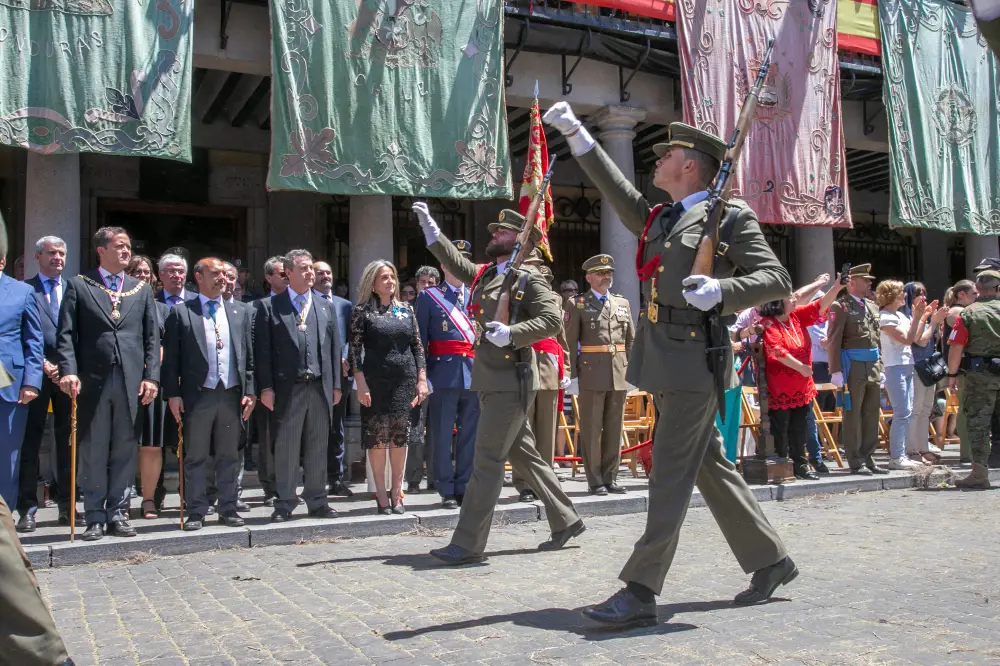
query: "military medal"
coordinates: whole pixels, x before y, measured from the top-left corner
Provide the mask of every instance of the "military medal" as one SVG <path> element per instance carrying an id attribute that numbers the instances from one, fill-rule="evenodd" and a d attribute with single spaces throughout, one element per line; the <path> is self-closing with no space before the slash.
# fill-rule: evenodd
<path id="1" fill-rule="evenodd" d="M 590 324 L 591 331 L 592 330 L 596 329 L 596 323 L 592 321 Z"/>
<path id="2" fill-rule="evenodd" d="M 303 306 L 299 314 L 299 319 L 297 327 L 299 331 L 306 331 L 307 327 L 306 321 L 312 304 L 312 300 L 310 298 Z"/>
<path id="3" fill-rule="evenodd" d="M 447 320 L 443 320 L 442 323 L 442 331 L 446 333 L 449 329 L 448 328 L 448 324 Z"/>

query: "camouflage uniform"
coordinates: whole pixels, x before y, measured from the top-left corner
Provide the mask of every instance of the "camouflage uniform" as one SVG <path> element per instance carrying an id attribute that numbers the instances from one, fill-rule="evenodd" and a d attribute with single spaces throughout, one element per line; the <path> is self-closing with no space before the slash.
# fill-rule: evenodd
<path id="1" fill-rule="evenodd" d="M 1000 297 L 985 297 L 965 308 L 959 317 L 960 325 L 956 324 L 957 333 L 953 334 L 953 343 L 961 343 L 963 328 L 967 335 L 963 349 L 962 366 L 966 371 L 962 409 L 966 420 L 972 463 L 986 466 L 990 450 L 990 431 L 994 413 L 1000 411 L 1000 376 L 989 372 L 990 359 L 1000 359 Z"/>

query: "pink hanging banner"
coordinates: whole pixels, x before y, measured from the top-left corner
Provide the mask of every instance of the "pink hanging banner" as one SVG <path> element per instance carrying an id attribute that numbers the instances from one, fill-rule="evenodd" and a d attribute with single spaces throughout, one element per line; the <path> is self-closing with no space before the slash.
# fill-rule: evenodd
<path id="1" fill-rule="evenodd" d="M 685 122 L 730 140 L 745 97 L 757 75 L 769 38 L 776 40 L 771 67 L 735 174 L 732 196 L 747 201 L 763 224 L 851 227 L 842 123 L 837 40 L 837 4 L 836 0 L 683 0 L 677 5 L 678 47 L 681 56 Z"/>

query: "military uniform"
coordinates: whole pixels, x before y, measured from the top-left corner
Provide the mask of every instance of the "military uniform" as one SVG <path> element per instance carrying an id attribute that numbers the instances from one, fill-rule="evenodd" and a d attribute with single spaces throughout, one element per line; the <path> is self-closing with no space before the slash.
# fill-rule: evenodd
<path id="1" fill-rule="evenodd" d="M 646 299 L 646 317 L 639 321 L 626 375 L 628 382 L 654 394 L 660 419 L 655 430 L 646 528 L 619 577 L 625 582 L 640 584 L 658 594 L 673 558 L 693 488 L 696 484 L 744 571 L 753 572 L 785 561 L 784 545 L 766 519 L 746 482 L 724 455 L 722 437 L 715 424 L 718 407 L 712 374 L 706 362 L 706 313 L 688 305 L 681 282 L 688 277 L 707 216 L 706 191 L 694 193 L 678 204 L 653 208 L 598 144 L 576 158 L 602 194 L 604 204 L 613 206 L 625 226 L 641 240 L 637 261 Z M 723 314 L 728 314 L 789 295 L 792 280 L 765 240 L 752 209 L 735 200 L 725 211 L 727 247 L 714 263 L 714 277 L 720 280 Z M 670 126 L 667 144 L 658 144 L 653 148 L 660 157 L 672 145 L 701 151 L 721 161 L 726 145 L 717 138 L 677 122 Z M 736 386 L 735 370 L 728 344 L 724 366 L 728 386 Z"/>
<path id="2" fill-rule="evenodd" d="M 523 282 L 517 321 L 511 324 L 511 346 L 501 348 L 480 338 L 487 323 L 494 320 L 504 278 L 495 265 L 479 267 L 461 254 L 448 239 L 441 235 L 428 248 L 444 266 L 463 283 L 472 286 L 470 312 L 479 335 L 475 344 L 476 360 L 473 367 L 471 389 L 478 392 L 480 409 L 472 473 L 451 544 L 476 555 L 481 555 L 485 549 L 497 500 L 502 489 L 505 462 L 509 457 L 512 467 L 525 480 L 545 506 L 547 518 L 553 532 L 560 532 L 578 522 L 579 518 L 570 500 L 563 491 L 550 465 L 540 457 L 520 394 L 521 388 L 515 365 L 519 360 L 519 352 L 533 343 L 559 334 L 562 324 L 558 299 L 537 271 L 521 269 L 510 294 L 510 302 L 513 309 Z M 531 366 L 528 378 L 528 405 L 533 400 L 539 387 L 536 354 L 530 352 Z M 500 224 L 506 216 L 514 220 L 521 216 L 506 210 L 501 213 Z"/>
<path id="3" fill-rule="evenodd" d="M 609 293 L 601 296 L 592 289 L 566 302 L 565 309 L 567 352 L 571 359 L 571 376 L 579 381 L 580 435 L 587 481 L 592 493 L 624 492 L 616 483 L 620 460 L 624 407 L 627 389 L 626 374 L 635 331 L 628 300 L 620 295 Z M 584 273 L 614 269 L 614 260 L 610 255 L 600 254 L 583 263 Z"/>
<path id="4" fill-rule="evenodd" d="M 962 346 L 961 369 L 965 371 L 964 392 L 962 407 L 966 420 L 966 427 L 973 466 L 973 472 L 967 478 L 956 482 L 959 487 L 990 488 L 987 468 L 990 451 L 990 438 L 991 422 L 1000 412 L 1000 299 L 996 296 L 981 296 L 976 302 L 964 308 L 956 321 L 949 339 L 952 346 Z M 986 270 L 979 275 L 1000 280 L 1000 271 Z"/>
<path id="5" fill-rule="evenodd" d="M 831 374 L 842 373 L 845 389 L 843 401 L 844 406 L 841 439 L 852 471 L 863 474 L 863 467 L 877 471 L 871 458 L 878 445 L 881 392 L 880 379 L 884 368 L 879 353 L 880 334 L 878 308 L 874 302 L 866 298 L 861 301 L 844 290 L 830 308 L 828 331 L 828 361 Z M 870 278 L 870 263 L 852 267 L 849 278 Z"/>

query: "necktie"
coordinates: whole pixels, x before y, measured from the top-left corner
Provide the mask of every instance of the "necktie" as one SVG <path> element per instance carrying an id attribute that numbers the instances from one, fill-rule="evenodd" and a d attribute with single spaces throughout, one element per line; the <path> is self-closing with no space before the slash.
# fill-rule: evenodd
<path id="1" fill-rule="evenodd" d="M 182 300 L 180 296 L 177 295 L 173 295 L 168 298 L 171 306 L 175 306 L 178 304 L 182 302 Z"/>
<path id="2" fill-rule="evenodd" d="M 456 301 L 459 308 L 464 307 L 464 289 L 460 289 L 456 291 Z"/>
<path id="3" fill-rule="evenodd" d="M 46 280 L 48 287 L 49 305 L 54 317 L 58 317 L 59 307 L 59 298 L 56 289 L 59 283 L 58 279 L 50 278 Z"/>
<path id="4" fill-rule="evenodd" d="M 332 296 L 329 294 L 324 294 L 323 296 L 327 301 L 332 302 Z"/>
<path id="5" fill-rule="evenodd" d="M 110 289 L 114 290 L 118 290 L 118 275 L 107 275 L 107 281 Z"/>
<path id="6" fill-rule="evenodd" d="M 602 305 L 602 308 L 605 303 L 607 298 L 606 295 L 602 295 L 599 299 Z"/>
<path id="7" fill-rule="evenodd" d="M 296 295 L 295 302 L 297 303 L 300 314 L 304 308 L 306 303 L 306 299 L 305 295 Z"/>
<path id="8" fill-rule="evenodd" d="M 214 321 L 216 321 L 216 315 L 218 307 L 218 301 L 211 300 L 206 302 L 206 306 L 208 309 L 210 318 Z"/>
<path id="9" fill-rule="evenodd" d="M 683 215 L 684 211 L 684 205 L 680 202 L 675 202 L 670 208 L 670 210 L 664 222 L 664 229 L 667 234 L 671 232 L 673 228 Z"/>

